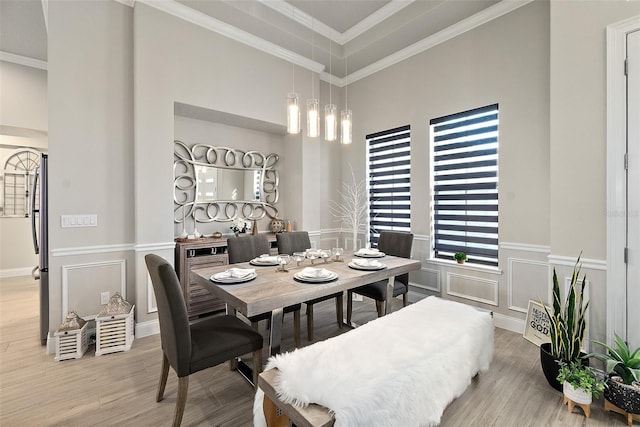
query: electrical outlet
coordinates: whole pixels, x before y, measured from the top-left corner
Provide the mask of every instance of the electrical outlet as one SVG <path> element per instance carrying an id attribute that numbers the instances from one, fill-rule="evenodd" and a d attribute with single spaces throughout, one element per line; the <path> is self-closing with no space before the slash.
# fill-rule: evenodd
<path id="1" fill-rule="evenodd" d="M 101 295 L 101 305 L 104 305 L 108 303 L 110 298 L 110 292 L 102 292 Z"/>

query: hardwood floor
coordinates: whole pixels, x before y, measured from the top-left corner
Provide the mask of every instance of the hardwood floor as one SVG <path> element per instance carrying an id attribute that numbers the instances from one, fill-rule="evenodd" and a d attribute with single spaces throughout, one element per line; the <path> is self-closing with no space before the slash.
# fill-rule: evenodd
<path id="1" fill-rule="evenodd" d="M 160 340 L 158 335 L 134 340 L 131 351 L 95 357 L 93 345 L 81 359 L 56 362 L 53 355 L 47 355 L 38 338 L 38 284 L 29 277 L 0 279 L 0 423 L 3 427 L 18 426 L 149 426 L 170 425 L 175 405 L 177 382 L 174 372 L 170 371 L 164 400 L 156 404 L 155 397 L 161 362 Z M 547 384 L 539 365 L 538 349 L 518 334 L 496 328 L 494 357 L 490 370 L 476 377 L 465 393 L 449 405 L 442 418 L 442 427 L 473 426 L 626 426 L 622 416 L 604 411 L 602 401 L 595 401 L 588 420 L 577 407 L 572 414 L 562 404 L 562 395 Z M 228 363 L 191 375 L 183 426 L 252 426 L 253 389 L 237 373 L 229 371 Z M 319 340 L 341 333 L 335 322 L 333 300 L 316 305 L 315 310 L 315 336 Z M 354 302 L 354 321 L 362 323 L 375 317 L 375 304 Z M 286 315 L 283 330 L 285 350 L 293 348 L 292 315 Z M 398 299 L 396 309 L 402 305 Z M 307 337 L 303 332 L 303 344 Z"/>

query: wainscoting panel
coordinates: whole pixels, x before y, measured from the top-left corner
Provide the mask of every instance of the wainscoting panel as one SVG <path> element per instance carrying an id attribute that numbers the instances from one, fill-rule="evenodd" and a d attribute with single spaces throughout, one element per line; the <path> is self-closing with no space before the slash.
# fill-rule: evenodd
<path id="1" fill-rule="evenodd" d="M 529 300 L 539 301 L 541 298 L 544 302 L 547 296 L 548 278 L 548 263 L 516 258 L 509 258 L 508 261 L 508 299 L 509 309 L 525 313 L 527 312 Z"/>
<path id="2" fill-rule="evenodd" d="M 78 315 L 86 320 L 95 318 L 102 308 L 100 298 L 102 292 L 109 292 L 112 297 L 117 291 L 126 299 L 126 260 L 114 260 L 99 262 L 62 266 L 62 321 L 69 311 L 75 311 Z"/>
<path id="3" fill-rule="evenodd" d="M 413 279 L 410 284 L 417 287 L 415 288 L 425 289 L 432 292 L 441 292 L 440 279 L 440 271 L 423 267 L 418 271 L 411 273 Z M 415 289 L 416 293 L 421 291 L 419 289 Z M 421 285 L 416 286 L 416 283 L 418 283 Z M 428 295 L 432 295 L 429 291 Z"/>
<path id="4" fill-rule="evenodd" d="M 446 281 L 446 293 L 449 295 L 497 306 L 499 305 L 498 298 L 498 280 L 483 279 L 476 277 L 447 272 Z"/>

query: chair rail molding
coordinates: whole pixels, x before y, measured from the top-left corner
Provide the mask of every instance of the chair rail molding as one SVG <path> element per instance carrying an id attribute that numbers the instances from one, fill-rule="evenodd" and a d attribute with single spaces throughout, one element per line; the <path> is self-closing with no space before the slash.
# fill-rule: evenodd
<path id="1" fill-rule="evenodd" d="M 572 267 L 576 264 L 577 257 L 571 257 L 555 255 L 548 255 L 548 261 L 550 266 L 555 265 Z M 580 258 L 580 263 L 582 266 L 582 268 L 605 271 L 607 270 L 607 260 L 601 260 L 584 258 Z"/>
<path id="2" fill-rule="evenodd" d="M 81 255 L 106 253 L 115 252 L 124 252 L 133 251 L 135 247 L 131 242 L 126 244 L 103 245 L 79 247 L 62 248 L 52 249 L 50 252 L 51 256 L 56 257 L 61 257 Z"/>
<path id="3" fill-rule="evenodd" d="M 544 245 L 537 245 L 520 243 L 504 242 L 499 242 L 499 249 L 510 250 L 514 250 L 530 252 L 535 252 L 549 254 L 551 250 L 550 246 Z"/>
<path id="4" fill-rule="evenodd" d="M 134 247 L 135 252 L 148 252 L 168 250 L 175 250 L 175 241 L 170 242 L 151 243 L 141 244 L 136 244 Z"/>

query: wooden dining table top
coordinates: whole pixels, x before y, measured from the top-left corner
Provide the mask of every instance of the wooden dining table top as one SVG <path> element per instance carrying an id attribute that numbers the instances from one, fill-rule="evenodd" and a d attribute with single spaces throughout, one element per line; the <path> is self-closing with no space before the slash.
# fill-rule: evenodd
<path id="1" fill-rule="evenodd" d="M 376 260 L 388 267 L 381 270 L 356 270 L 347 265 L 355 258 L 352 252 L 347 252 L 341 257 L 342 261 L 330 261 L 326 263 L 317 259 L 313 265 L 307 259 L 298 266 L 294 260 L 289 264 L 286 272 L 278 271 L 276 266 L 255 266 L 247 262 L 221 266 L 191 269 L 192 280 L 246 316 L 253 316 L 288 306 L 344 291 L 420 269 L 421 261 L 387 255 Z M 246 269 L 255 269 L 257 277 L 251 281 L 235 284 L 225 284 L 212 281 L 210 276 L 227 270 L 232 267 Z M 306 267 L 324 268 L 339 275 L 336 281 L 325 283 L 303 283 L 294 279 L 294 274 L 303 270 Z"/>

